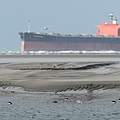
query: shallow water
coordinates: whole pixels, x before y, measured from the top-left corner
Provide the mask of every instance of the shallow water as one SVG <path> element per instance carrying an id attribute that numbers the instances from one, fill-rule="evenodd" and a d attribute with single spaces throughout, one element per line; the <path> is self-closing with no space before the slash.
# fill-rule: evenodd
<path id="1" fill-rule="evenodd" d="M 51 55 L 47 54 L 49 55 L 0 55 L 0 63 L 24 63 L 39 62 L 44 63 L 44 62 L 48 63 L 55 62 L 109 62 L 107 61 L 112 62 L 120 61 L 120 54 L 73 54 L 59 55 L 49 54 Z"/>
<path id="2" fill-rule="evenodd" d="M 90 101 L 86 101 L 81 104 L 81 103 L 76 102 L 76 100 L 69 101 L 65 100 L 65 101 L 60 100 L 61 94 L 56 95 L 51 93 L 23 93 L 19 94 L 13 93 L 6 93 L 1 95 L 0 100 L 0 120 L 47 120 L 119 120 L 120 118 L 120 101 L 118 100 L 120 96 L 120 92 L 119 90 L 115 90 L 111 91 L 107 90 L 109 91 L 104 91 L 95 93 L 93 94 L 97 97 L 96 98 Z M 115 99 L 116 103 L 111 102 Z M 8 104 L 9 101 L 13 102 L 11 103 L 13 104 Z M 57 101 L 57 103 L 52 102 L 54 101 Z M 79 94 L 76 94 L 76 96 L 79 96 Z"/>

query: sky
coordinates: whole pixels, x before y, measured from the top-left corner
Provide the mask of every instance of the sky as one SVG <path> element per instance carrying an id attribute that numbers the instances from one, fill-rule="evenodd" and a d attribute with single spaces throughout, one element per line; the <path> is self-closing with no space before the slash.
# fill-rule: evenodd
<path id="1" fill-rule="evenodd" d="M 21 40 L 18 34 L 19 32 L 23 32 L 27 31 L 28 21 L 29 19 L 31 26 L 30 30 L 33 32 L 51 32 L 70 33 L 74 33 L 91 34 L 95 34 L 96 32 L 96 28 L 99 23 L 106 21 L 110 20 L 109 19 L 108 15 L 111 13 L 118 17 L 118 21 L 120 22 L 120 0 L 0 0 L 0 51 L 16 50 L 20 50 L 20 44 Z M 42 28 L 44 26 L 48 27 L 48 31 L 44 31 Z"/>

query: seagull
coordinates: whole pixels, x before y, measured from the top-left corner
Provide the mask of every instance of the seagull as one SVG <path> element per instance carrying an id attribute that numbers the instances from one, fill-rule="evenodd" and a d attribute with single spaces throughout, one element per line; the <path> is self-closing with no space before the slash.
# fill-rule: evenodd
<path id="1" fill-rule="evenodd" d="M 8 104 L 12 105 L 13 103 L 12 102 L 8 102 Z"/>
<path id="2" fill-rule="evenodd" d="M 113 103 L 117 103 L 114 99 L 112 102 Z"/>

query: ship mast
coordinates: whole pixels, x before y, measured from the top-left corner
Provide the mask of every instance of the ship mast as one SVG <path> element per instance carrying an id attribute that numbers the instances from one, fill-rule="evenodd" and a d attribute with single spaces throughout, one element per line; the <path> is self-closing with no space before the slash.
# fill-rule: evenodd
<path id="1" fill-rule="evenodd" d="M 31 27 L 31 21 L 29 19 L 27 22 L 27 32 L 30 33 Z"/>
<path id="2" fill-rule="evenodd" d="M 109 14 L 110 22 L 110 23 L 115 24 L 117 24 L 117 16 L 116 18 L 113 14 Z"/>

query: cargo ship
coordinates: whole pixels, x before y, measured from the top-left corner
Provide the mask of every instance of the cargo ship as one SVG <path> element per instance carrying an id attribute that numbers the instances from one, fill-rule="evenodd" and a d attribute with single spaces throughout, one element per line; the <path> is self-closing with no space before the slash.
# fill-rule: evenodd
<path id="1" fill-rule="evenodd" d="M 110 15 L 110 20 L 107 22 L 102 23 L 97 26 L 97 31 L 95 35 L 87 34 L 88 35 L 78 34 L 70 34 L 52 33 L 45 33 L 29 32 L 31 31 L 25 32 L 21 32 L 19 33 L 21 40 L 21 51 L 22 53 L 27 52 L 29 53 L 31 51 L 37 52 L 38 51 L 75 51 L 107 51 L 111 50 L 116 51 L 120 51 L 120 26 L 115 16 L 111 14 Z"/>

